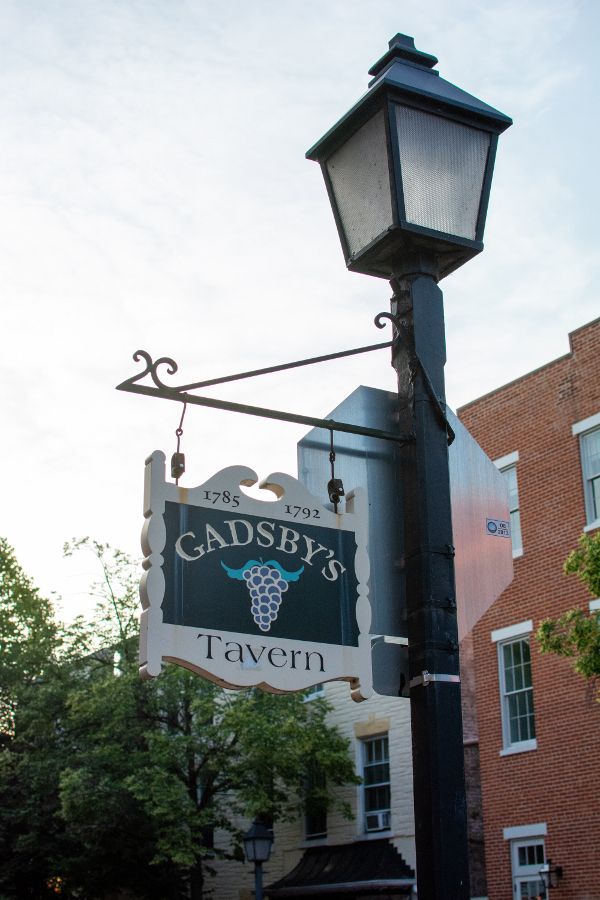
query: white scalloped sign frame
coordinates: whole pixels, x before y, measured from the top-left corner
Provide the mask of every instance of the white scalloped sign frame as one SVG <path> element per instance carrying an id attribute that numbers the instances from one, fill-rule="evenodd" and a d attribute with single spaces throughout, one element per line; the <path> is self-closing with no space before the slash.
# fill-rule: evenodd
<path id="1" fill-rule="evenodd" d="M 140 672 L 144 678 L 159 676 L 163 661 L 179 664 L 224 687 L 238 689 L 253 686 L 275 693 L 298 692 L 325 681 L 348 680 L 353 700 L 362 701 L 372 695 L 371 636 L 371 610 L 368 597 L 369 561 L 367 550 L 368 510 L 366 494 L 361 488 L 347 494 L 344 511 L 335 513 L 323 506 L 295 477 L 275 472 L 258 485 L 276 495 L 276 501 L 252 498 L 240 488 L 257 484 L 257 473 L 243 465 L 225 468 L 197 487 L 185 488 L 165 480 L 165 453 L 157 450 L 146 460 L 142 546 L 145 557 L 140 588 L 141 603 Z"/>

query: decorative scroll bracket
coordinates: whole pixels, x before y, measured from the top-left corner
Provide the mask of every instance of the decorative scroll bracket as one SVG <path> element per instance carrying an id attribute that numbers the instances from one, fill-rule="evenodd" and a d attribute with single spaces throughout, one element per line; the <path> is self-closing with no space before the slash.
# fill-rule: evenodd
<path id="1" fill-rule="evenodd" d="M 132 357 L 137 362 L 142 361 L 146 364 L 144 370 L 119 384 L 117 390 L 149 396 L 238 413 L 288 422 L 335 431 L 356 434 L 401 444 L 412 443 L 415 439 L 413 435 L 405 435 L 336 421 L 216 399 L 198 395 L 189 392 L 199 388 L 286 370 L 368 352 L 393 346 L 394 340 L 294 362 L 193 383 L 169 386 L 159 377 L 159 367 L 166 366 L 167 375 L 174 375 L 178 370 L 178 364 L 170 357 L 160 357 L 154 361 L 147 351 L 137 350 Z M 381 313 L 376 318 L 377 327 L 384 327 L 382 318 L 390 318 L 389 314 Z M 149 375 L 154 386 L 140 383 Z"/>

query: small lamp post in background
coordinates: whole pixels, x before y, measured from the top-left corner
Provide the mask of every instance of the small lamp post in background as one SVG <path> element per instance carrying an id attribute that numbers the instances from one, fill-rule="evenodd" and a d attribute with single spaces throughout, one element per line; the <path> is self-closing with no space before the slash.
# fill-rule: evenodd
<path id="1" fill-rule="evenodd" d="M 255 868 L 255 896 L 256 900 L 263 900 L 263 889 L 262 864 L 269 859 L 274 839 L 272 830 L 256 819 L 250 829 L 244 834 L 243 839 L 246 857 L 249 862 L 254 862 Z"/>
<path id="2" fill-rule="evenodd" d="M 442 293 L 436 283 L 482 250 L 482 241 L 498 135 L 511 125 L 511 119 L 445 80 L 433 68 L 438 59 L 417 50 L 411 37 L 399 34 L 389 42 L 389 50 L 371 69 L 370 89 L 347 114 L 308 151 L 307 157 L 321 164 L 348 269 L 390 279 L 394 293 L 391 304 L 395 335 L 392 363 L 398 375 L 400 433 L 414 435 L 415 441 L 400 449 L 409 658 L 418 893 L 420 900 L 466 900 L 469 896 L 468 854 L 457 626 L 447 446 L 452 435 L 445 416 L 445 342 Z"/>
<path id="3" fill-rule="evenodd" d="M 558 887 L 560 881 L 563 875 L 563 870 L 561 866 L 553 864 L 551 859 L 549 857 L 539 870 L 539 874 L 546 889 L 556 887 Z"/>

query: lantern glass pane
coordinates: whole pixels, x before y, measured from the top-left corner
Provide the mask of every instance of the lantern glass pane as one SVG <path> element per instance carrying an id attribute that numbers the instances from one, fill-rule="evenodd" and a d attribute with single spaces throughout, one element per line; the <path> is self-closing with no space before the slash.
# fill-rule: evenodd
<path id="1" fill-rule="evenodd" d="M 350 253 L 354 255 L 364 248 L 393 224 L 390 183 L 384 113 L 380 111 L 356 132 L 327 160 L 326 167 L 330 178 L 338 213 Z"/>
<path id="2" fill-rule="evenodd" d="M 249 862 L 265 862 L 269 859 L 272 841 L 270 837 L 263 838 L 259 837 L 255 837 L 250 841 L 246 841 L 246 855 Z"/>
<path id="3" fill-rule="evenodd" d="M 478 214 L 491 136 L 487 132 L 432 114 L 396 104 L 396 118 L 406 219 L 409 223 L 475 241 Z"/>

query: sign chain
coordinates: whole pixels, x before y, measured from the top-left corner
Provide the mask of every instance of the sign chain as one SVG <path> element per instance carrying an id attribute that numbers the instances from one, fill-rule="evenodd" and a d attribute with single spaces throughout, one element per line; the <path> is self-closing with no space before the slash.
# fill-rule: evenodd
<path id="1" fill-rule="evenodd" d="M 185 415 L 187 406 L 187 402 L 184 402 L 180 422 L 175 432 L 177 439 L 176 451 L 171 458 L 171 476 L 175 479 L 175 483 L 178 485 L 179 478 L 185 473 L 185 457 L 184 453 L 180 452 L 180 442 L 183 431 L 183 422 Z"/>
<path id="2" fill-rule="evenodd" d="M 330 501 L 334 507 L 334 511 L 337 515 L 338 509 L 338 505 L 341 498 L 345 493 L 342 480 L 335 477 L 335 462 L 336 456 L 334 446 L 333 428 L 330 431 L 330 448 L 329 459 L 331 466 L 331 478 L 327 486 Z"/>

